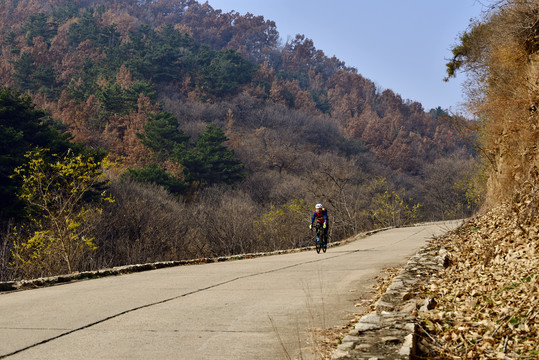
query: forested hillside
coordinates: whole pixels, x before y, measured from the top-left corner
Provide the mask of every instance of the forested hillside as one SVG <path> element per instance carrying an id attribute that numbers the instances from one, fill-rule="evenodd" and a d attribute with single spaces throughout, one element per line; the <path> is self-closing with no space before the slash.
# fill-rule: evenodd
<path id="1" fill-rule="evenodd" d="M 378 90 L 373 82 L 335 57 L 329 58 L 304 35 L 282 44 L 275 23 L 253 14 L 226 13 L 191 0 L 127 1 L 8 0 L 0 3 L 0 78 L 4 87 L 0 101 L 1 170 L 3 235 L 0 252 L 0 276 L 13 278 L 34 276 L 128 263 L 222 255 L 309 245 L 308 220 L 313 203 L 322 202 L 331 213 L 330 237 L 334 240 L 378 226 L 399 226 L 414 221 L 443 219 L 467 216 L 476 211 L 482 200 L 482 169 L 476 158 L 474 127 L 477 123 L 449 114 L 442 108 L 425 110 L 420 103 L 404 100 L 390 89 Z M 36 140 L 35 129 L 48 133 Z"/>

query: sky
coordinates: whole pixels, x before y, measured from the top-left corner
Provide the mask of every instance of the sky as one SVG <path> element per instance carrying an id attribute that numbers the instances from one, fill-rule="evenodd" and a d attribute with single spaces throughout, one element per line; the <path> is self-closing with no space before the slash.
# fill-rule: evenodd
<path id="1" fill-rule="evenodd" d="M 458 43 L 458 36 L 466 30 L 472 18 L 479 18 L 485 9 L 484 5 L 477 0 L 299 0 L 208 0 L 209 5 L 224 12 L 235 11 L 243 15 L 248 12 L 256 16 L 261 15 L 267 20 L 274 20 L 283 44 L 297 34 L 302 34 L 313 41 L 315 47 L 329 57 L 334 56 L 350 67 L 356 68 L 361 75 L 371 80 L 381 89 L 390 89 L 401 96 L 403 100 L 419 101 L 426 111 L 439 106 L 452 112 L 460 112 L 465 99 L 462 93 L 462 85 L 466 75 L 461 73 L 444 83 L 446 64 L 451 55 L 451 48 Z"/>

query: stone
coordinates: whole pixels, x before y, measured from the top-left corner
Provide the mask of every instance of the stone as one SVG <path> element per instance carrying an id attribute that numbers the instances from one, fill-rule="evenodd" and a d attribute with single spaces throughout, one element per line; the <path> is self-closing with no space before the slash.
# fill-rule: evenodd
<path id="1" fill-rule="evenodd" d="M 411 333 L 415 334 L 417 330 L 417 324 L 415 323 L 407 323 L 405 326 L 405 330 L 409 331 Z"/>
<path id="2" fill-rule="evenodd" d="M 387 291 L 391 291 L 398 290 L 402 289 L 404 287 L 404 283 L 402 281 L 398 280 L 396 281 L 394 281 L 387 289 Z"/>
<path id="3" fill-rule="evenodd" d="M 409 301 L 401 308 L 401 312 L 406 313 L 411 313 L 417 309 L 417 307 L 415 301 Z"/>
<path id="4" fill-rule="evenodd" d="M 377 313 L 379 313 L 383 311 L 390 311 L 394 310 L 394 306 L 390 303 L 380 300 L 377 302 L 376 302 L 375 306 Z"/>
<path id="5" fill-rule="evenodd" d="M 337 348 L 338 349 L 334 351 L 331 358 L 332 360 L 351 359 L 348 352 L 347 351 L 343 351 Z"/>
<path id="6" fill-rule="evenodd" d="M 352 349 L 355 345 L 353 342 L 344 342 L 340 344 L 339 344 L 337 348 L 338 349 L 342 351 L 348 351 Z"/>
<path id="7" fill-rule="evenodd" d="M 421 308 L 425 310 L 432 309 L 436 306 L 436 301 L 430 298 L 425 300 L 417 298 L 414 289 L 419 284 L 428 284 L 443 268 L 446 252 L 430 249 L 428 245 L 408 261 L 403 270 L 396 276 L 375 305 L 376 312 L 362 316 L 356 324 L 354 328 L 345 339 L 350 341 L 346 342 L 346 347 L 342 347 L 345 342 L 338 347 L 337 351 L 333 354 L 332 359 L 337 360 L 381 360 L 404 359 L 409 360 L 415 358 L 416 352 L 429 345 L 421 344 L 422 339 L 417 337 L 417 306 L 423 301 Z"/>
<path id="8" fill-rule="evenodd" d="M 368 314 L 363 316 L 362 316 L 359 322 L 362 323 L 380 324 L 381 322 L 381 318 L 379 315 L 375 314 Z"/>
<path id="9" fill-rule="evenodd" d="M 363 343 L 358 345 L 354 348 L 361 351 L 365 351 L 369 350 L 372 346 L 372 344 L 370 343 Z"/>
<path id="10" fill-rule="evenodd" d="M 367 331 L 380 329 L 382 327 L 378 324 L 364 323 L 358 323 L 355 325 L 355 329 L 361 332 L 365 332 Z"/>
<path id="11" fill-rule="evenodd" d="M 346 336 L 342 339 L 342 343 L 358 341 L 361 339 L 359 338 L 361 337 L 348 335 Z"/>
<path id="12" fill-rule="evenodd" d="M 412 356 L 414 348 L 414 338 L 413 334 L 410 334 L 405 337 L 404 342 L 402 346 L 399 351 L 399 354 L 402 355 L 408 356 Z"/>

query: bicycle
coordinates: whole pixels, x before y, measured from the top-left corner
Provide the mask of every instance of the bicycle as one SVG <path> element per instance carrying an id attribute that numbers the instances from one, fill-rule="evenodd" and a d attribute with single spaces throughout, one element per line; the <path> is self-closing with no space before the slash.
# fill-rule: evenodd
<path id="1" fill-rule="evenodd" d="M 326 240 L 323 234 L 323 231 L 321 230 L 322 224 L 318 223 L 316 223 L 315 228 L 315 232 L 316 236 L 315 241 L 315 248 L 317 253 L 320 253 L 321 250 L 325 253 L 327 249 L 327 238 Z"/>

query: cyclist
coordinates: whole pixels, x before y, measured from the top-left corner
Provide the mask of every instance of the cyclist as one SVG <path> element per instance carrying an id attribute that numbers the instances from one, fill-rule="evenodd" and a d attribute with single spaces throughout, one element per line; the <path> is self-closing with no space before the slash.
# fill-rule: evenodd
<path id="1" fill-rule="evenodd" d="M 327 210 L 320 203 L 315 205 L 315 210 L 311 218 L 311 223 L 309 227 L 312 229 L 313 224 L 315 220 L 321 225 L 323 230 L 322 234 L 323 234 L 324 245 L 325 247 L 328 241 L 328 234 L 329 220 L 327 212 Z"/>

